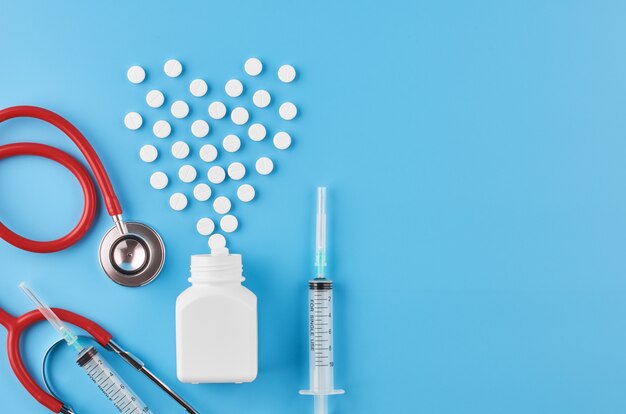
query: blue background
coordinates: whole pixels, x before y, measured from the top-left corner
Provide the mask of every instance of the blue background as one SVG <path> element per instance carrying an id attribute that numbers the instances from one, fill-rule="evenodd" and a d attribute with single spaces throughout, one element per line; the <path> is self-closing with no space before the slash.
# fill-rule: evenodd
<path id="1" fill-rule="evenodd" d="M 115 285 L 102 274 L 95 254 L 101 237 L 112 224 L 101 206 L 93 229 L 72 249 L 49 255 L 30 254 L 0 241 L 0 305 L 16 315 L 32 308 L 16 286 L 25 279 L 51 304 L 77 311 L 102 324 L 203 413 L 312 413 L 312 399 L 296 393 L 308 385 L 306 342 L 306 281 L 312 272 L 314 229 L 314 187 L 329 185 L 331 275 L 336 283 L 336 381 L 348 394 L 332 398 L 332 413 L 613 413 L 626 411 L 625 249 L 626 245 L 626 115 L 626 4 L 616 1 L 335 2 L 121 2 L 3 1 L 0 10 L 0 107 L 26 103 L 47 107 L 69 118 L 90 139 L 108 169 L 129 219 L 142 219 L 159 230 L 168 247 L 168 260 L 160 277 L 147 287 L 132 290 Z M 219 157 L 218 164 L 243 159 L 258 195 L 254 202 L 233 208 L 242 225 L 228 240 L 233 251 L 243 253 L 247 285 L 259 297 L 260 373 L 255 383 L 242 385 L 181 385 L 175 378 L 174 302 L 186 287 L 190 254 L 206 252 L 206 239 L 194 231 L 195 220 L 211 213 L 210 203 L 193 202 L 182 214 L 171 211 L 166 202 L 173 189 L 192 190 L 174 178 L 179 162 L 167 152 L 174 139 L 187 140 L 196 152 L 201 143 L 218 143 L 226 133 L 246 134 L 228 121 L 211 122 L 212 132 L 200 141 L 187 132 L 190 119 L 207 118 L 206 107 L 213 98 L 250 105 L 251 91 L 266 86 L 275 100 L 267 110 L 252 109 L 252 119 L 267 123 L 270 135 L 285 127 L 294 137 L 293 147 L 281 153 L 267 140 L 256 144 L 245 137 L 242 152 Z M 23 157 L 0 161 L 0 219 L 24 235 L 48 240 L 68 232 L 80 214 L 82 192 L 71 175 L 53 162 Z M 106 413 L 115 411 L 73 365 L 67 350 L 53 362 L 55 382 L 79 413 Z M 169 112 L 147 108 L 143 96 L 152 87 L 164 89 L 169 100 L 182 97 L 193 103 L 189 120 L 173 122 L 174 136 L 159 142 L 148 127 Z M 1 143 L 28 140 L 50 143 L 79 156 L 70 141 L 42 122 L 19 120 L 0 125 Z M 3 409 L 18 413 L 46 413 L 19 385 L 0 350 L 0 388 Z M 162 392 L 116 361 L 119 369 L 157 413 L 181 412 Z M 30 368 L 36 373 L 45 348 L 56 339 L 50 328 L 42 324 L 27 336 L 24 346 Z M 138 161 L 138 149 L 146 142 L 158 144 L 163 156 L 152 166 Z M 174 184 L 161 192 L 150 189 L 147 179 L 156 168 L 167 171 Z M 289 124 L 276 116 L 278 103 L 290 99 L 300 107 L 299 117 Z M 242 78 L 247 92 L 239 101 L 225 96 L 222 85 L 230 78 Z M 275 159 L 274 174 L 260 178 L 252 169 L 252 161 L 262 154 Z M 211 88 L 207 98 L 191 98 L 186 87 L 194 77 L 205 77 Z M 124 129 L 122 118 L 131 109 L 144 113 L 145 126 L 136 133 Z M 276 69 L 285 62 L 298 68 L 298 80 L 289 86 L 276 81 Z M 243 73 L 243 62 L 252 55 L 263 59 L 265 72 L 254 80 Z M 186 69 L 180 79 L 165 78 L 161 68 L 166 59 L 179 58 Z M 142 64 L 149 73 L 144 85 L 131 85 L 125 73 L 132 64 Z M 235 186 L 224 182 L 214 192 L 232 196 Z"/>

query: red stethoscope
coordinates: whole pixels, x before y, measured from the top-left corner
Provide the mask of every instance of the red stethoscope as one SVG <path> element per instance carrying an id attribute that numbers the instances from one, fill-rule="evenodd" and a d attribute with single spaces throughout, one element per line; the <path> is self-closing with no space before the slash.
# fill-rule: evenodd
<path id="1" fill-rule="evenodd" d="M 19 317 L 13 317 L 0 307 L 0 324 L 8 330 L 7 343 L 7 351 L 10 364 L 17 378 L 29 393 L 40 403 L 54 413 L 65 414 L 74 414 L 70 406 L 42 389 L 30 375 L 22 359 L 20 345 L 22 335 L 28 328 L 37 323 L 44 320 L 43 314 L 37 310 L 31 311 Z M 170 396 L 188 412 L 194 414 L 198 413 L 170 388 L 144 366 L 142 361 L 123 349 L 114 341 L 110 333 L 94 322 L 80 315 L 66 310 L 55 308 L 54 312 L 62 320 L 85 330 L 98 344 L 107 349 L 114 352 L 137 370 L 144 374 Z"/>
<path id="2" fill-rule="evenodd" d="M 122 209 L 103 164 L 94 149 L 80 131 L 64 118 L 49 110 L 33 106 L 15 106 L 0 110 L 0 123 L 15 118 L 26 117 L 39 119 L 54 125 L 72 140 L 82 153 L 90 167 L 101 190 L 107 211 L 116 225 L 106 233 L 99 247 L 99 261 L 106 274 L 117 283 L 126 286 L 142 286 L 153 280 L 161 271 L 165 257 L 165 249 L 161 238 L 152 228 L 140 222 L 125 222 L 122 218 Z M 0 237 L 14 246 L 24 250 L 40 253 L 51 253 L 65 249 L 74 244 L 83 237 L 90 227 L 95 217 L 97 202 L 95 185 L 86 169 L 72 156 L 52 146 L 29 142 L 20 142 L 0 146 L 0 159 L 16 156 L 34 156 L 47 158 L 64 166 L 77 178 L 84 195 L 84 209 L 78 223 L 67 235 L 51 241 L 37 241 L 26 238 L 14 232 L 0 221 Z"/>

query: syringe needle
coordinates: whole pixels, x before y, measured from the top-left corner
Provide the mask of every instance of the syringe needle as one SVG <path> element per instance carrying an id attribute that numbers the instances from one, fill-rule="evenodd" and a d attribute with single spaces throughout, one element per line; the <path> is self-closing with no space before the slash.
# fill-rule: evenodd
<path id="1" fill-rule="evenodd" d="M 25 282 L 21 282 L 19 285 L 20 288 L 49 322 L 65 340 L 69 346 L 73 346 L 78 353 L 84 348 L 80 344 L 76 335 L 71 332 L 71 331 L 42 299 L 31 289 L 27 286 Z"/>
<path id="2" fill-rule="evenodd" d="M 317 211 L 316 234 L 316 279 L 325 278 L 327 261 L 326 263 L 326 187 L 318 187 L 318 200 Z"/>

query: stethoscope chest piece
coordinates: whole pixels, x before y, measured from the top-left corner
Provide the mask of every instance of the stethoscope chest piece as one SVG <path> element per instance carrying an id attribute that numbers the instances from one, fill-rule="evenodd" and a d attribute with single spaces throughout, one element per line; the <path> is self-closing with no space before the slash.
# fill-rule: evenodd
<path id="1" fill-rule="evenodd" d="M 100 245 L 99 252 L 99 259 L 102 268 L 109 278 L 121 285 L 129 287 L 136 287 L 148 284 L 160 274 L 165 258 L 165 248 L 161 237 L 151 228 L 144 224 L 136 222 L 123 223 L 121 229 L 119 225 L 110 229 L 105 235 Z"/>

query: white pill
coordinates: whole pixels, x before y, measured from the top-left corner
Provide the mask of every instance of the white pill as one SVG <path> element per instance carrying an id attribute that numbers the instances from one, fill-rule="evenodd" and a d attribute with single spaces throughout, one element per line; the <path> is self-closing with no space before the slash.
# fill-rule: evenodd
<path id="1" fill-rule="evenodd" d="M 235 79 L 231 79 L 226 83 L 225 88 L 226 93 L 231 97 L 238 97 L 242 94 L 243 90 L 243 85 L 239 80 Z"/>
<path id="2" fill-rule="evenodd" d="M 289 102 L 285 102 L 279 107 L 279 111 L 280 117 L 284 119 L 285 120 L 290 120 L 294 119 L 297 114 L 297 108 L 293 103 Z"/>
<path id="3" fill-rule="evenodd" d="M 200 183 L 195 186 L 193 192 L 194 198 L 199 201 L 205 201 L 209 199 L 211 197 L 212 191 L 210 186 L 204 183 Z"/>
<path id="4" fill-rule="evenodd" d="M 204 96 L 207 92 L 208 90 L 208 86 L 206 82 L 202 79 L 194 79 L 190 84 L 189 89 L 192 95 L 196 97 L 200 97 Z"/>
<path id="5" fill-rule="evenodd" d="M 210 235 L 214 231 L 215 227 L 214 221 L 207 217 L 199 219 L 196 225 L 196 228 L 199 234 L 206 236 Z"/>
<path id="6" fill-rule="evenodd" d="M 193 166 L 189 165 L 185 165 L 181 166 L 178 173 L 180 180 L 184 182 L 185 183 L 189 183 L 193 182 L 196 178 L 197 176 L 197 172 L 195 168 Z"/>
<path id="7" fill-rule="evenodd" d="M 255 195 L 255 190 L 253 186 L 249 184 L 244 184 L 238 187 L 237 194 L 238 198 L 243 202 L 249 202 L 254 199 Z"/>
<path id="8" fill-rule="evenodd" d="M 266 157 L 260 157 L 256 162 L 255 166 L 258 173 L 262 175 L 266 175 L 270 174 L 273 170 L 274 166 L 273 162 L 270 158 Z"/>
<path id="9" fill-rule="evenodd" d="M 238 136 L 231 134 L 226 136 L 223 140 L 223 148 L 227 151 L 232 153 L 237 151 L 239 150 L 241 146 L 241 142 Z"/>
<path id="10" fill-rule="evenodd" d="M 173 78 L 174 77 L 178 77 L 182 72 L 182 65 L 178 60 L 174 59 L 170 59 L 165 63 L 164 67 L 164 71 L 166 75 Z"/>
<path id="11" fill-rule="evenodd" d="M 171 107 L 171 112 L 173 116 L 179 119 L 185 118 L 189 113 L 189 107 L 188 105 L 185 101 L 179 100 L 173 103 Z"/>
<path id="12" fill-rule="evenodd" d="M 262 62 L 257 58 L 250 58 L 245 62 L 244 67 L 245 71 L 248 75 L 252 76 L 256 76 L 260 74 L 262 72 L 263 66 Z"/>
<path id="13" fill-rule="evenodd" d="M 208 171 L 207 176 L 210 182 L 216 184 L 222 183 L 224 180 L 226 176 L 226 172 L 225 171 L 222 167 L 218 166 L 212 166 Z"/>
<path id="14" fill-rule="evenodd" d="M 222 217 L 220 221 L 220 225 L 221 229 L 225 232 L 230 233 L 234 232 L 238 227 L 238 221 L 236 217 L 232 215 L 226 215 Z"/>
<path id="15" fill-rule="evenodd" d="M 294 67 L 290 65 L 283 65 L 279 68 L 278 72 L 278 76 L 281 81 L 285 83 L 289 83 L 293 81 L 294 80 L 296 76 L 296 72 Z"/>
<path id="16" fill-rule="evenodd" d="M 220 234 L 214 234 L 209 237 L 208 244 L 211 249 L 211 250 L 215 250 L 217 251 L 225 249 L 226 245 L 226 240 L 224 236 Z"/>
<path id="17" fill-rule="evenodd" d="M 264 108 L 268 106 L 270 104 L 271 100 L 271 96 L 268 91 L 264 90 L 257 90 L 253 95 L 253 102 L 256 106 L 260 108 Z"/>
<path id="18" fill-rule="evenodd" d="M 206 162 L 210 162 L 214 161 L 217 157 L 218 153 L 216 147 L 210 144 L 207 144 L 202 146 L 199 153 L 202 160 L 202 161 Z"/>
<path id="19" fill-rule="evenodd" d="M 194 136 L 198 138 L 203 138 L 209 133 L 210 129 L 209 125 L 206 121 L 202 120 L 197 120 L 193 122 L 191 127 L 191 131 Z"/>
<path id="20" fill-rule="evenodd" d="M 124 119 L 124 123 L 127 128 L 131 130 L 135 130 L 139 129 L 142 125 L 143 123 L 143 119 L 141 115 L 139 113 L 135 112 L 131 112 L 127 113 Z"/>
<path id="21" fill-rule="evenodd" d="M 174 157 L 178 159 L 184 159 L 189 155 L 190 151 L 189 145 L 183 141 L 176 141 L 171 147 L 171 152 Z"/>
<path id="22" fill-rule="evenodd" d="M 281 131 L 277 133 L 276 133 L 273 138 L 273 143 L 276 148 L 282 150 L 284 150 L 290 147 L 292 141 L 291 137 L 287 132 Z"/>
<path id="23" fill-rule="evenodd" d="M 244 165 L 242 163 L 238 162 L 232 162 L 228 167 L 227 172 L 228 170 L 228 175 L 231 179 L 235 180 L 239 180 L 243 178 L 244 177 L 246 173 L 246 169 Z"/>
<path id="24" fill-rule="evenodd" d="M 163 138 L 167 138 L 171 133 L 171 126 L 168 122 L 163 120 L 158 120 L 153 126 L 153 132 L 156 137 L 163 139 Z"/>
<path id="25" fill-rule="evenodd" d="M 215 101 L 210 104 L 208 108 L 208 112 L 210 116 L 214 119 L 222 119 L 226 114 L 226 107 L 223 103 L 219 101 Z"/>
<path id="26" fill-rule="evenodd" d="M 238 125 L 244 125 L 249 119 L 249 114 L 247 110 L 245 108 L 241 107 L 237 107 L 232 110 L 231 114 L 231 118 L 234 123 Z"/>
<path id="27" fill-rule="evenodd" d="M 155 189 L 160 190 L 164 188 L 168 185 L 169 180 L 167 175 L 164 172 L 158 171 L 154 173 L 153 173 L 150 178 L 150 185 Z"/>
<path id="28" fill-rule="evenodd" d="M 229 212 L 231 208 L 231 202 L 227 197 L 223 196 L 218 196 L 214 201 L 213 206 L 215 211 L 219 214 L 225 214 Z"/>
<path id="29" fill-rule="evenodd" d="M 161 91 L 157 90 L 152 90 L 147 93 L 146 98 L 146 102 L 150 107 L 154 108 L 158 108 L 162 106 L 165 100 L 164 94 Z"/>
<path id="30" fill-rule="evenodd" d="M 250 126 L 248 130 L 248 134 L 250 138 L 254 141 L 259 141 L 263 140 L 266 136 L 266 129 L 263 125 L 259 123 L 255 123 Z"/>
<path id="31" fill-rule="evenodd" d="M 148 163 L 155 161 L 158 156 L 158 150 L 152 145 L 148 144 L 141 147 L 140 152 L 140 159 L 145 162 Z"/>
<path id="32" fill-rule="evenodd" d="M 134 84 L 138 84 L 143 82 L 145 78 L 146 74 L 145 75 L 145 70 L 140 66 L 135 65 L 135 66 L 130 67 L 127 72 L 127 77 L 130 82 Z"/>
<path id="33" fill-rule="evenodd" d="M 169 202 L 170 206 L 173 210 L 178 211 L 185 209 L 188 203 L 188 199 L 187 198 L 184 194 L 180 193 L 175 193 L 170 197 Z"/>

